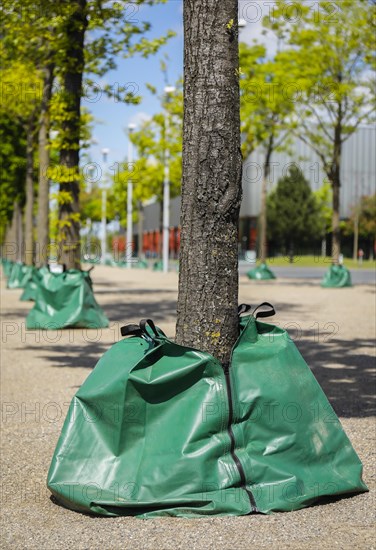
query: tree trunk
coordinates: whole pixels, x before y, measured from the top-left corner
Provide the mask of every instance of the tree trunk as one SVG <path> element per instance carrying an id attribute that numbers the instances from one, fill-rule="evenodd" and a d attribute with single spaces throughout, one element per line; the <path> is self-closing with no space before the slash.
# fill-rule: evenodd
<path id="1" fill-rule="evenodd" d="M 25 231 L 24 252 L 23 257 L 25 264 L 30 266 L 33 265 L 34 256 L 33 223 L 34 193 L 34 183 L 33 179 L 34 163 L 34 132 L 35 128 L 34 121 L 31 117 L 26 128 L 26 137 L 27 141 L 26 150 L 26 183 L 25 187 L 26 191 L 25 218 Z"/>
<path id="2" fill-rule="evenodd" d="M 353 259 L 355 262 L 358 258 L 358 252 L 359 232 L 359 205 L 357 202 L 355 210 L 354 225 L 353 246 Z"/>
<path id="3" fill-rule="evenodd" d="M 143 205 L 141 201 L 139 201 L 138 206 L 138 256 L 140 259 L 143 253 L 143 235 L 144 213 L 144 209 Z"/>
<path id="4" fill-rule="evenodd" d="M 12 220 L 6 231 L 6 234 L 4 242 L 3 247 L 4 256 L 9 260 L 16 262 L 17 261 L 21 261 L 21 251 L 23 239 L 22 238 L 22 214 L 19 202 L 16 200 L 13 206 Z"/>
<path id="5" fill-rule="evenodd" d="M 49 105 L 51 97 L 53 80 L 53 66 L 49 65 L 45 69 L 43 95 L 42 99 L 38 139 L 39 157 L 39 178 L 38 201 L 37 232 L 37 247 L 36 264 L 40 266 L 48 262 L 49 226 L 49 185 L 48 170 L 50 159 L 50 155 L 48 146 L 49 126 Z"/>
<path id="6" fill-rule="evenodd" d="M 334 131 L 334 139 L 333 160 L 329 176 L 331 182 L 333 194 L 332 234 L 332 264 L 339 264 L 340 247 L 340 184 L 341 186 L 340 177 L 341 156 L 342 150 L 342 103 L 339 101 L 337 109 L 337 122 Z M 341 82 L 341 75 L 339 75 L 339 82 Z"/>
<path id="7" fill-rule="evenodd" d="M 263 176 L 261 194 L 261 203 L 259 219 L 260 236 L 259 239 L 259 258 L 261 263 L 265 262 L 267 258 L 267 186 L 270 173 L 270 162 L 274 144 L 274 137 L 272 134 L 269 139 L 263 170 Z"/>
<path id="8" fill-rule="evenodd" d="M 65 103 L 64 119 L 62 123 L 62 131 L 63 146 L 60 152 L 60 191 L 62 199 L 59 209 L 59 222 L 60 262 L 64 264 L 67 269 L 80 269 L 80 234 L 79 211 L 79 160 L 82 81 L 84 66 L 84 38 L 87 25 L 86 0 L 74 0 L 71 4 L 74 8 L 68 22 L 66 31 L 67 48 L 65 52 L 66 66 L 63 71 L 63 99 Z"/>
<path id="9" fill-rule="evenodd" d="M 177 327 L 176 339 L 179 344 L 195 347 L 210 353 L 223 362 L 229 361 L 232 347 L 238 335 L 237 303 L 238 299 L 238 225 L 241 194 L 241 179 L 242 161 L 240 147 L 239 87 L 238 76 L 238 0 L 204 0 L 200 2 L 185 0 L 184 5 L 184 83 L 183 170 L 180 261 Z"/>
<path id="10" fill-rule="evenodd" d="M 332 181 L 333 197 L 333 203 L 332 226 L 332 263 L 337 265 L 339 261 L 340 249 L 340 181 Z"/>
<path id="11" fill-rule="evenodd" d="M 262 183 L 261 194 L 261 202 L 259 218 L 259 227 L 260 231 L 259 242 L 259 259 L 261 263 L 265 263 L 267 256 L 267 228 L 266 209 L 267 187 L 267 181 L 265 171 L 264 172 Z"/>

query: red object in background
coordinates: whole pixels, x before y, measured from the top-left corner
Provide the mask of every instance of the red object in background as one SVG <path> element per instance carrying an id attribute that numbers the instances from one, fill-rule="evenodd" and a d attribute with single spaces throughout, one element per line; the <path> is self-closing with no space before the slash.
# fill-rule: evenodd
<path id="1" fill-rule="evenodd" d="M 161 252 L 161 235 L 160 231 L 155 230 L 153 234 L 153 252 L 160 254 Z"/>
<path id="2" fill-rule="evenodd" d="M 173 254 L 175 254 L 175 228 L 170 228 L 169 231 L 169 252 Z"/>
<path id="3" fill-rule="evenodd" d="M 112 238 L 112 248 L 114 253 L 124 252 L 125 250 L 125 237 L 123 236 L 117 236 Z"/>
<path id="4" fill-rule="evenodd" d="M 176 238 L 176 250 L 178 254 L 180 250 L 180 246 L 181 230 L 179 226 L 176 230 L 177 233 Z"/>
<path id="5" fill-rule="evenodd" d="M 149 252 L 150 250 L 150 237 L 149 232 L 147 232 L 143 234 L 143 252 Z"/>
<path id="6" fill-rule="evenodd" d="M 256 228 L 250 228 L 249 237 L 249 250 L 256 250 L 257 234 L 257 232 Z"/>
<path id="7" fill-rule="evenodd" d="M 155 254 L 161 254 L 162 237 L 162 233 L 156 230 L 154 231 L 144 232 L 143 237 L 143 252 L 147 252 Z M 169 250 L 171 254 L 176 256 L 179 252 L 180 246 L 180 228 L 175 227 L 169 229 Z"/>

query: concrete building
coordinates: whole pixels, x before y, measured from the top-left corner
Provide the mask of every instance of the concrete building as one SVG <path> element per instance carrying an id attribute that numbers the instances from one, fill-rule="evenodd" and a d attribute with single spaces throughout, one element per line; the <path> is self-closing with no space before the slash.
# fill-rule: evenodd
<path id="1" fill-rule="evenodd" d="M 341 220 L 349 217 L 351 209 L 359 200 L 362 195 L 373 195 L 376 191 L 376 127 L 363 126 L 344 143 L 343 150 L 341 172 Z M 263 152 L 259 147 L 243 164 L 243 195 L 240 213 L 240 223 L 239 234 L 240 248 L 244 250 L 255 249 L 257 236 L 257 218 L 260 210 L 262 177 Z M 314 191 L 321 187 L 325 178 L 325 174 L 322 168 L 319 157 L 306 145 L 301 140 L 297 139 L 292 143 L 290 149 L 294 154 L 282 153 L 274 153 L 271 162 L 271 170 L 268 186 L 269 193 L 277 183 L 279 178 L 286 174 L 292 162 L 298 165 Z M 143 240 L 143 249 L 150 255 L 159 255 L 161 242 L 160 230 L 161 224 L 161 207 L 159 203 L 154 203 L 144 207 Z M 180 240 L 179 226 L 180 210 L 180 197 L 171 200 L 170 220 L 171 224 L 170 233 L 170 250 L 173 257 L 177 256 Z M 137 224 L 134 229 L 135 237 L 138 232 Z"/>

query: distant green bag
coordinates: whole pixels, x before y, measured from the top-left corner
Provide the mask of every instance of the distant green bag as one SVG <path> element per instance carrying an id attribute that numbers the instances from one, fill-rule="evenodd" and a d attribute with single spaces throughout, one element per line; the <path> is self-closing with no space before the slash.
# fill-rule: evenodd
<path id="1" fill-rule="evenodd" d="M 31 279 L 34 267 L 23 264 L 23 263 L 18 262 L 13 264 L 7 283 L 7 288 L 11 289 L 20 288 L 24 288 L 29 280 Z"/>
<path id="2" fill-rule="evenodd" d="M 48 474 L 48 487 L 60 503 L 74 510 L 109 516 L 131 515 L 146 518 L 157 516 L 197 517 L 208 515 L 242 515 L 254 512 L 289 511 L 307 506 L 322 496 L 368 491 L 362 480 L 362 465 L 326 397 L 288 334 L 280 328 L 257 321 L 252 314 L 240 320 L 241 333 L 234 347 L 230 364 L 223 365 L 210 354 L 175 344 L 148 320 L 122 328 L 122 334 L 132 336 L 117 343 L 107 351 L 73 398 Z M 271 309 L 257 314 L 266 316 L 275 312 Z"/>
<path id="3" fill-rule="evenodd" d="M 350 272 L 347 268 L 340 264 L 333 264 L 326 273 L 321 283 L 321 286 L 327 288 L 332 288 L 351 287 L 352 285 Z"/>
<path id="4" fill-rule="evenodd" d="M 4 275 L 7 279 L 9 277 L 12 270 L 12 268 L 15 262 L 12 261 L 5 258 L 2 258 L 1 262 L 2 264 Z"/>
<path id="5" fill-rule="evenodd" d="M 267 280 L 276 279 L 276 276 L 274 274 L 267 265 L 266 263 L 263 263 L 248 272 L 247 275 L 249 279 L 262 280 Z"/>
<path id="6" fill-rule="evenodd" d="M 36 295 L 40 280 L 42 279 L 43 274 L 48 273 L 50 269 L 46 266 L 39 267 L 41 268 L 34 267 L 32 271 L 31 278 L 27 282 L 24 288 L 24 290 L 20 298 L 20 301 L 36 301 Z"/>
<path id="7" fill-rule="evenodd" d="M 34 306 L 30 311 L 26 319 L 26 328 L 31 329 L 50 329 L 54 330 L 68 327 L 85 328 L 104 328 L 109 325 L 109 321 L 96 301 L 94 297 L 89 271 L 69 270 L 62 273 L 43 272 L 38 283 Z"/>

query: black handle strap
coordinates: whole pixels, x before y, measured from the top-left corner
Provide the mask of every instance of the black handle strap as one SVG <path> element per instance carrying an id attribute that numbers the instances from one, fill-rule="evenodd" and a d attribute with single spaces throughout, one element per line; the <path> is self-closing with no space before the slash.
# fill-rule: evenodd
<path id="1" fill-rule="evenodd" d="M 240 317 L 242 314 L 247 312 L 250 311 L 252 306 L 248 304 L 243 304 L 245 303 L 238 305 L 238 316 Z"/>
<path id="2" fill-rule="evenodd" d="M 154 323 L 151 319 L 142 319 L 139 324 L 140 325 L 135 324 L 131 324 L 121 327 L 121 336 L 141 336 L 145 337 L 149 339 L 159 338 L 166 335 L 159 329 L 158 331 Z M 149 327 L 149 331 L 147 327 Z"/>
<path id="3" fill-rule="evenodd" d="M 132 336 L 130 335 L 137 336 L 141 336 L 142 332 L 142 331 L 139 325 L 135 324 L 129 324 L 124 326 L 120 329 L 122 337 L 123 336 Z"/>
<path id="4" fill-rule="evenodd" d="M 150 338 L 151 336 L 147 329 L 147 326 L 149 326 L 151 330 L 157 338 L 158 337 L 160 336 L 155 326 L 154 322 L 150 319 L 142 319 L 140 322 L 140 328 L 143 333 L 144 334 Z"/>
<path id="5" fill-rule="evenodd" d="M 274 308 L 271 304 L 267 302 L 263 302 L 263 303 L 256 307 L 253 312 L 252 314 L 256 319 L 259 318 L 264 318 L 272 316 L 276 314 L 276 312 Z M 269 307 L 270 309 L 266 311 L 261 311 L 257 312 L 257 310 L 262 307 Z"/>

